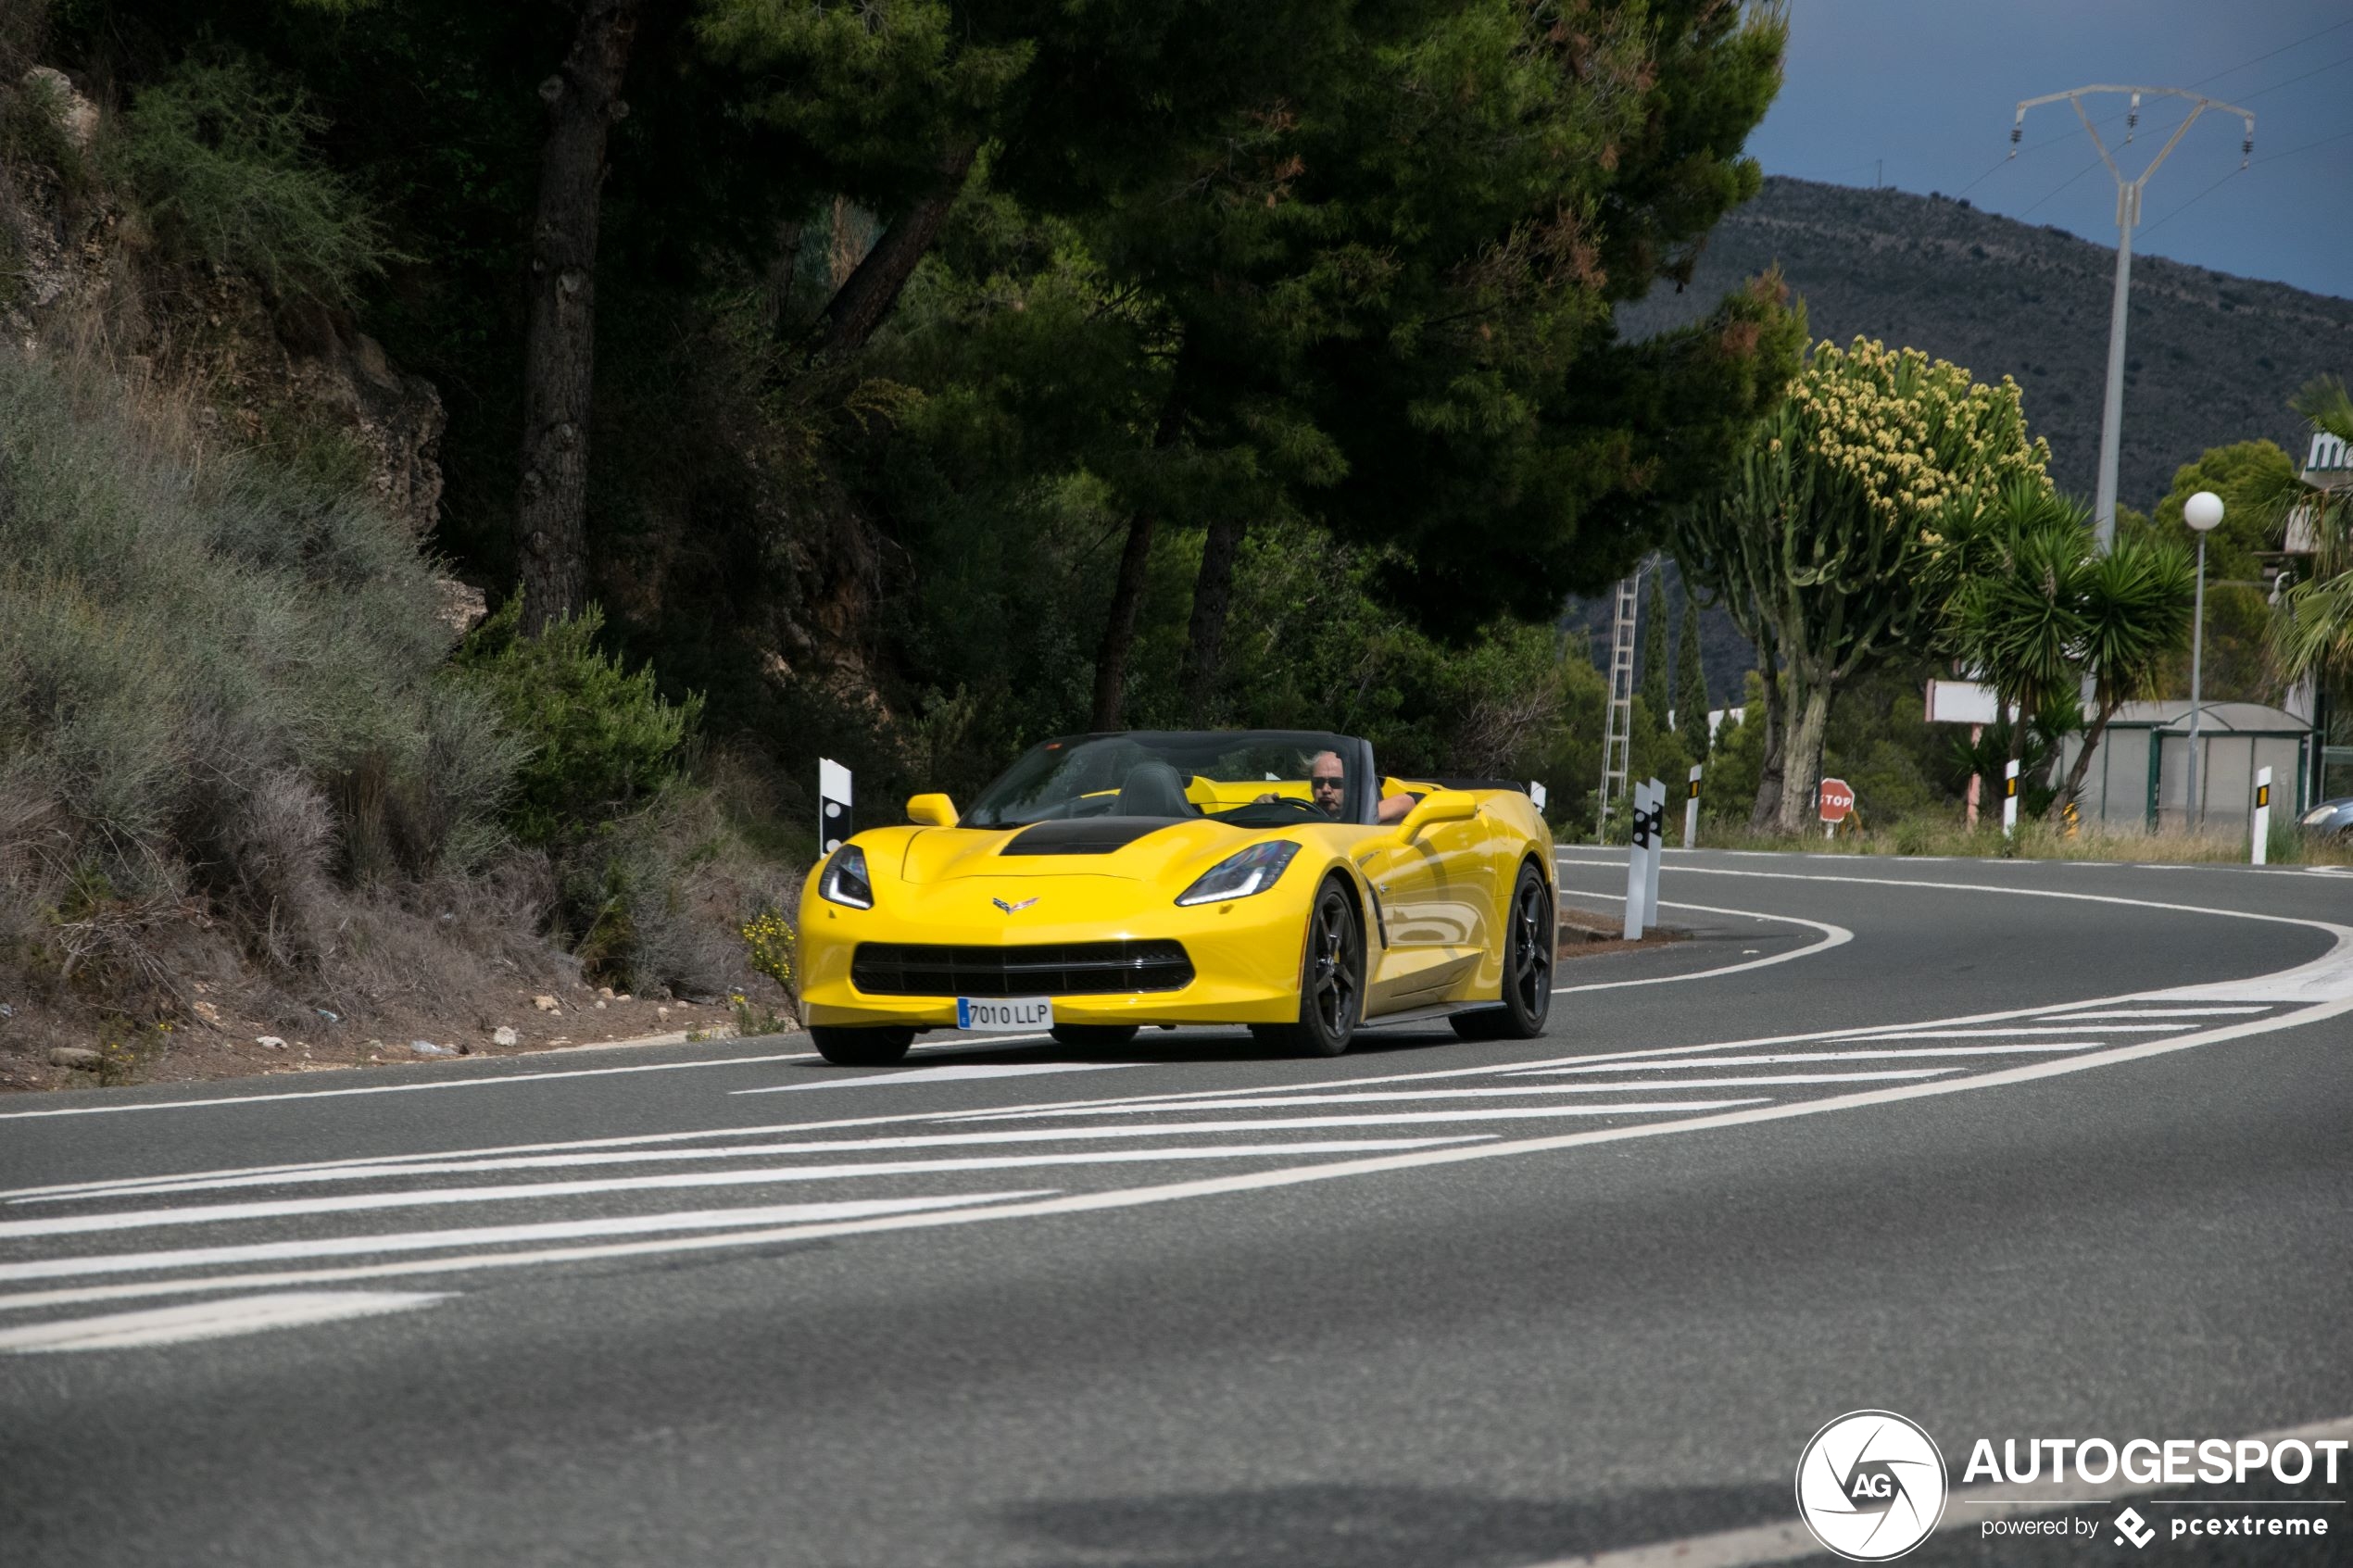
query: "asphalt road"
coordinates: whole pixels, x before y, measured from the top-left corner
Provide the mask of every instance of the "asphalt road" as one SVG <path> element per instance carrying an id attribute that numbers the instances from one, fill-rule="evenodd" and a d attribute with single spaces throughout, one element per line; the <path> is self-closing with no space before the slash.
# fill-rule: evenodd
<path id="1" fill-rule="evenodd" d="M 891 1072 L 827 1068 L 792 1037 L 0 1101 L 0 1562 L 31 1563 L 606 1563 L 1368 1568 L 1798 1560 L 1793 1478 L 1808 1436 L 1843 1411 L 1898 1411 L 1935 1436 L 1955 1486 L 1976 1438 L 2353 1436 L 2346 1303 L 2353 1237 L 2353 876 L 2296 871 L 1670 855 L 1661 891 L 1691 942 L 1565 963 L 1546 1038 L 1474 1047 L 1430 1030 L 1376 1033 L 1337 1061 L 1261 1060 L 1240 1031 L 1153 1034 L 1105 1059 L 1032 1042 L 926 1045 Z M 2353 1562 L 2353 1462 L 2331 1484 L 2059 1489 L 2080 1538 L 1985 1538 L 1995 1486 L 1957 1493 L 1912 1562 L 2102 1562 L 2143 1556 L 2108 1524 L 2129 1504 L 2159 1531 L 2145 1554 L 2167 1562 Z M 2171 1524 L 2233 1498 L 2336 1528 L 2328 1539 L 2174 1540 Z M 1571 900 L 1606 909 L 1623 860 L 1572 848 L 1561 874 Z"/>

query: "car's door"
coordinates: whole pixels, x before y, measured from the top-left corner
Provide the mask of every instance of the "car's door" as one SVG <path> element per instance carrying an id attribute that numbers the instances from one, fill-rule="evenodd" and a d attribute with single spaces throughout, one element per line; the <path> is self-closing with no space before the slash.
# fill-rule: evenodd
<path id="1" fill-rule="evenodd" d="M 1435 1000 L 1453 989 L 1478 962 L 1493 916 L 1481 850 L 1491 826 L 1477 816 L 1469 820 L 1425 825 L 1406 839 L 1392 831 L 1371 839 L 1356 858 L 1378 900 L 1382 950 L 1371 979 L 1368 1014 L 1391 1011 Z"/>

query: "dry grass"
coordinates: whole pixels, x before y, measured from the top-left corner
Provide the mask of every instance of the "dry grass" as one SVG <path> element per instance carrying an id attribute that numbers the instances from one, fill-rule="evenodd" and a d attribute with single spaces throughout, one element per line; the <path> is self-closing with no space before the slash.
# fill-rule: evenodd
<path id="1" fill-rule="evenodd" d="M 1703 822 L 1699 845 L 1709 849 L 1852 854 L 1865 856 L 1989 858 L 2171 864 L 2248 864 L 2251 859 L 2249 839 L 2242 833 L 2135 832 L 2086 826 L 2070 834 L 2057 825 L 2035 821 L 2020 823 L 2014 838 L 2005 840 L 1996 822 L 1971 832 L 1959 825 L 1912 821 L 1883 828 L 1843 831 L 1828 840 L 1819 833 L 1792 834 L 1757 833 L 1728 823 Z M 2268 862 L 2274 865 L 2353 865 L 2353 838 L 2322 839 L 2299 833 L 2282 814 L 2275 816 L 2268 847 Z M 1680 843 L 1680 829 L 1670 829 L 1670 844 Z"/>

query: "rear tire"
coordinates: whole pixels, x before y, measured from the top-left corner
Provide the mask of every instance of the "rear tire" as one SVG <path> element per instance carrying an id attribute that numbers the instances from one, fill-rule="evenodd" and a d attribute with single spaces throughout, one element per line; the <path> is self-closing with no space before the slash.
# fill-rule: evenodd
<path id="1" fill-rule="evenodd" d="M 1556 937 L 1554 914 L 1545 884 L 1534 867 L 1523 865 L 1507 911 L 1500 1006 L 1454 1014 L 1448 1021 L 1457 1036 L 1466 1040 L 1529 1039 L 1541 1035 L 1549 1011 Z"/>
<path id="2" fill-rule="evenodd" d="M 1294 1055 L 1334 1058 L 1346 1052 L 1362 1018 L 1366 948 L 1353 902 L 1339 880 L 1329 880 L 1320 889 L 1311 909 L 1302 964 L 1300 1019 L 1292 1025 L 1253 1026 L 1253 1035 Z"/>
<path id="3" fill-rule="evenodd" d="M 1139 1034 L 1139 1025 L 1078 1024 L 1055 1024 L 1049 1032 L 1056 1042 L 1074 1048 L 1113 1048 L 1126 1044 Z"/>
<path id="4" fill-rule="evenodd" d="M 871 1067 L 893 1065 L 904 1060 L 914 1038 L 914 1031 L 909 1027 L 812 1025 L 810 1034 L 822 1058 L 835 1065 Z"/>

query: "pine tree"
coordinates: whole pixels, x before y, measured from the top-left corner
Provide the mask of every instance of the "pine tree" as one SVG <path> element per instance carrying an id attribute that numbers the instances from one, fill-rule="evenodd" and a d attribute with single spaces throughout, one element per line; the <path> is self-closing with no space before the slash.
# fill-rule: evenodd
<path id="1" fill-rule="evenodd" d="M 1709 734 L 1706 722 L 1709 702 L 1700 635 L 1699 614 L 1696 598 L 1686 584 L 1683 594 L 1683 611 L 1678 650 L 1675 686 L 1677 724 L 1694 760 L 1704 760 L 1709 748 Z"/>
<path id="2" fill-rule="evenodd" d="M 1641 612 L 1639 692 L 1655 721 L 1665 728 L 1671 705 L 1672 680 L 1668 660 L 1667 606 L 1658 569 L 1648 573 L 1650 581 L 1647 599 Z"/>

